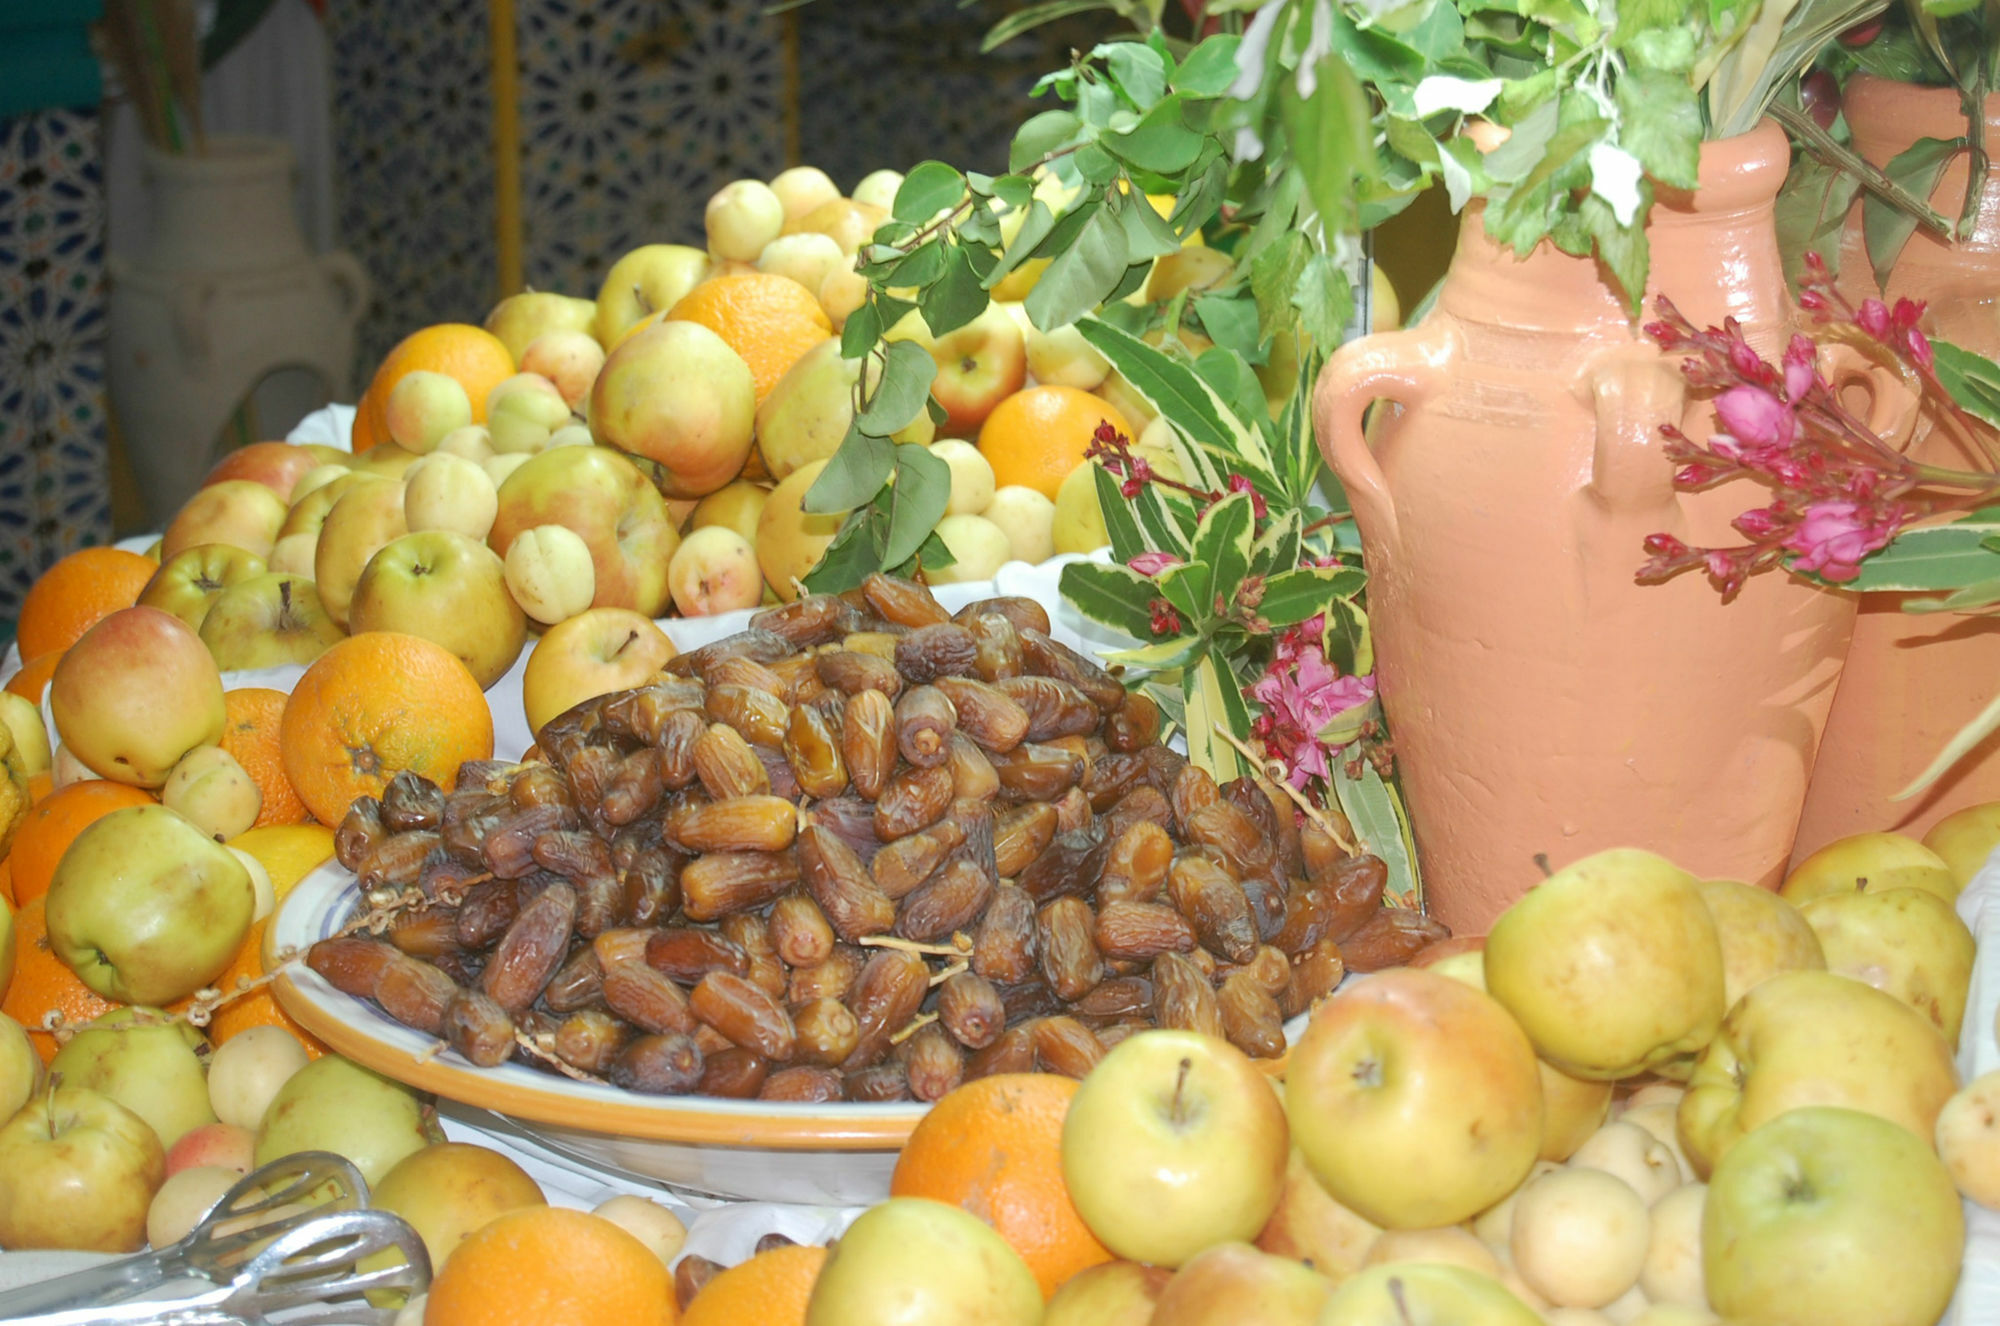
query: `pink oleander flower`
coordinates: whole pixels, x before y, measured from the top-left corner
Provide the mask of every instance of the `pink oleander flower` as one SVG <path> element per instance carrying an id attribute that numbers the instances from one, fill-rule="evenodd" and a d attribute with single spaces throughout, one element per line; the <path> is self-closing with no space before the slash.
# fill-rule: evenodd
<path id="1" fill-rule="evenodd" d="M 1902 526 L 1900 512 L 1893 507 L 1886 512 L 1873 510 L 1851 501 L 1824 501 L 1808 506 L 1802 519 L 1784 540 L 1782 546 L 1798 555 L 1794 569 L 1816 573 L 1829 581 L 1842 582 L 1857 578 L 1862 558 L 1886 546 Z"/>
<path id="2" fill-rule="evenodd" d="M 1302 788 L 1311 778 L 1328 777 L 1330 753 L 1353 737 L 1352 712 L 1375 698 L 1374 676 L 1343 676 L 1326 658 L 1317 642 L 1295 648 L 1288 659 L 1274 659 L 1269 671 L 1250 688 L 1251 696 L 1264 706 L 1269 723 L 1260 733 L 1268 751 L 1285 765 L 1291 785 Z"/>
<path id="3" fill-rule="evenodd" d="M 1729 388 L 1716 398 L 1714 405 L 1717 416 L 1730 438 L 1741 444 L 1764 448 L 1788 446 L 1796 434 L 1797 420 L 1793 407 L 1770 391 L 1760 387 L 1745 384 Z"/>
<path id="4" fill-rule="evenodd" d="M 1128 567 L 1139 574 L 1150 578 L 1155 577 L 1170 567 L 1181 564 L 1181 559 L 1172 554 L 1154 551 L 1149 551 L 1131 558 L 1127 563 Z"/>
<path id="5" fill-rule="evenodd" d="M 1232 474 L 1227 481 L 1227 490 L 1232 493 L 1240 492 L 1249 494 L 1251 499 L 1254 518 L 1261 520 L 1268 516 L 1268 507 L 1266 498 L 1256 490 L 1251 480 L 1245 476 L 1238 474 Z"/>

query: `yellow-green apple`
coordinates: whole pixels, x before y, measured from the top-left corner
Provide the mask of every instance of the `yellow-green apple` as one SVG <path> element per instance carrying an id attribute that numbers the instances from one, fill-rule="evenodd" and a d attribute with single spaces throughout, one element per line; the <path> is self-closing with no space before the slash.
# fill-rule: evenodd
<path id="1" fill-rule="evenodd" d="M 813 232 L 801 232 L 778 237 L 767 243 L 756 259 L 757 270 L 766 274 L 785 276 L 815 293 L 822 287 L 829 273 L 849 264 L 848 256 L 831 236 Z"/>
<path id="2" fill-rule="evenodd" d="M 755 430 L 759 454 L 773 479 L 782 481 L 803 466 L 833 456 L 853 420 L 853 397 L 866 361 L 842 357 L 840 340 L 830 337 L 804 353 L 755 408 Z"/>
<path id="3" fill-rule="evenodd" d="M 185 1023 L 173 1021 L 154 1009 L 121 1007 L 84 1025 L 60 1048 L 48 1068 L 66 1084 L 85 1087 L 118 1102 L 147 1122 L 168 1152 L 192 1129 L 216 1122 L 209 1100 L 202 1061 L 196 1053 L 205 1046 L 200 1032 Z"/>
<path id="4" fill-rule="evenodd" d="M 1733 880 L 1702 880 L 1700 888 L 1715 922 L 1724 962 L 1725 1005 L 1729 1007 L 1763 979 L 1780 971 L 1822 969 L 1827 965 L 1817 937 L 1794 905 L 1772 891 Z"/>
<path id="5" fill-rule="evenodd" d="M 481 465 L 495 455 L 490 432 L 483 423 L 456 430 L 442 438 L 432 454 L 450 454 Z"/>
<path id="6" fill-rule="evenodd" d="M 58 1084 L 30 1101 L 0 1128 L 0 1245 L 14 1252 L 41 1248 L 128 1254 L 144 1246 L 147 1207 L 164 1180 L 164 1150 L 150 1127 L 127 1108 L 98 1093 L 79 1086 Z"/>
<path id="7" fill-rule="evenodd" d="M 884 167 L 864 176 L 856 185 L 851 196 L 855 201 L 886 210 L 892 206 L 894 199 L 904 180 L 903 173 Z"/>
<path id="8" fill-rule="evenodd" d="M 580 409 L 598 372 L 604 363 L 606 352 L 591 335 L 584 331 L 561 330 L 545 333 L 529 345 L 520 358 L 522 372 L 538 374 L 553 383 L 571 410 Z"/>
<path id="9" fill-rule="evenodd" d="M 698 322 L 670 319 L 636 334 L 612 351 L 590 390 L 588 417 L 592 433 L 600 442 L 655 462 L 663 469 L 662 491 L 673 497 L 700 497 L 736 479 L 749 455 L 757 409 L 756 382 L 746 362 L 717 334 Z"/>
<path id="10" fill-rule="evenodd" d="M 1633 1090 L 1623 1100 L 1624 1109 L 1628 1110 L 1651 1104 L 1662 1103 L 1677 1106 L 1685 1094 L 1686 1088 L 1684 1084 L 1661 1080 L 1647 1082 Z"/>
<path id="11" fill-rule="evenodd" d="M 148 1206 L 145 1223 L 146 1240 L 156 1249 L 169 1247 L 187 1235 L 215 1206 L 243 1176 L 243 1171 L 219 1165 L 198 1165 L 170 1171 Z"/>
<path id="12" fill-rule="evenodd" d="M 1618 1114 L 1617 1122 L 1631 1125 L 1646 1131 L 1673 1156 L 1682 1183 L 1692 1182 L 1696 1176 L 1692 1163 L 1681 1146 L 1678 1130 L 1679 1097 L 1672 1101 L 1660 1101 L 1628 1106 Z"/>
<path id="13" fill-rule="evenodd" d="M 1123 1039 L 1092 1071 L 1071 1101 L 1062 1129 L 1063 1174 L 1077 1210 L 1093 1233 L 1117 1256 L 1175 1268 L 1214 1243 L 1254 1238 L 1268 1221 L 1283 1190 L 1288 1144 L 1285 1110 L 1266 1078 L 1247 1056 L 1226 1042 L 1185 1031 L 1151 1030 Z"/>
<path id="14" fill-rule="evenodd" d="M 1602 1308 L 1636 1286 L 1651 1240 L 1651 1223 L 1646 1203 L 1625 1181 L 1601 1170 L 1574 1166 L 1541 1176 L 1526 1185 L 1515 1205 L 1510 1242 L 1513 1265 L 1529 1287 L 1555 1305 Z"/>
<path id="15" fill-rule="evenodd" d="M 835 331 L 842 331 L 846 320 L 866 302 L 869 284 L 855 267 L 844 261 L 829 268 L 816 291 L 817 299 Z"/>
<path id="16" fill-rule="evenodd" d="M 1053 528 L 1056 508 L 1051 499 L 1036 489 L 1022 485 L 1009 485 L 998 489 L 982 516 L 1006 533 L 1010 546 L 1010 559 L 1039 564 L 1055 555 Z"/>
<path id="17" fill-rule="evenodd" d="M 30 778 L 50 771 L 52 760 L 52 748 L 40 708 L 35 702 L 13 692 L 0 692 L 0 725 L 5 727 L 13 747 L 5 760 L 9 767 Z"/>
<path id="18" fill-rule="evenodd" d="M 1911 888 L 1820 895 L 1797 909 L 1818 937 L 1828 970 L 1859 980 L 1903 1000 L 1935 1025 L 1949 1044 L 1958 1045 L 1976 954 L 1974 937 L 1951 904 L 1927 889 Z"/>
<path id="19" fill-rule="evenodd" d="M 709 252 L 717 258 L 740 262 L 753 262 L 768 243 L 777 238 L 786 221 L 786 209 L 783 202 L 770 186 L 760 180 L 739 179 L 724 186 L 713 194 L 705 206 L 704 221 Z"/>
<path id="20" fill-rule="evenodd" d="M 496 455 L 481 462 L 483 468 L 497 488 L 516 470 L 533 457 L 525 453 L 511 453 L 503 455 Z"/>
<path id="21" fill-rule="evenodd" d="M 1382 1231 L 1377 1226 L 1331 1197 L 1314 1177 L 1296 1146 L 1289 1149 L 1284 1182 L 1277 1206 L 1254 1242 L 1267 1253 L 1309 1262 L 1338 1283 L 1359 1268 L 1365 1256 Z"/>
<path id="22" fill-rule="evenodd" d="M 799 592 L 795 586 L 819 561 L 843 522 L 846 512 L 817 513 L 804 511 L 803 499 L 828 462 L 821 460 L 804 465 L 775 486 L 760 513 L 754 543 L 765 582 L 781 601 L 791 602 Z"/>
<path id="23" fill-rule="evenodd" d="M 1542 1057 L 1573 1076 L 1614 1080 L 1647 1071 L 1684 1075 L 1688 1064 L 1714 1034 L 1725 1010 L 1722 954 L 1716 926 L 1695 877 L 1660 856 L 1633 849 L 1611 849 L 1577 860 L 1536 885 L 1496 920 L 1486 939 L 1484 967 L 1488 990 L 1519 1022 Z"/>
<path id="24" fill-rule="evenodd" d="M 1622 1117 L 1604 1124 L 1581 1144 L 1567 1162 L 1573 1168 L 1599 1169 L 1624 1181 L 1649 1205 L 1681 1185 L 1685 1178 L 1678 1155 L 1650 1129 Z"/>
<path id="25" fill-rule="evenodd" d="M 228 544 L 266 558 L 287 518 L 287 501 L 262 482 L 231 478 L 200 488 L 191 496 L 169 524 L 162 537 L 161 557 L 168 560 L 184 549 L 204 544 Z"/>
<path id="26" fill-rule="evenodd" d="M 204 478 L 204 485 L 229 480 L 249 480 L 265 484 L 280 498 L 289 503 L 302 476 L 326 462 L 312 451 L 285 442 L 267 441 L 248 444 L 225 455 Z"/>
<path id="27" fill-rule="evenodd" d="M 1773 976 L 1743 998 L 1700 1059 L 1679 1107 L 1678 1124 L 1683 1147 L 1698 1174 L 1706 1176 L 1745 1135 L 1790 1110 L 1811 1104 L 1833 1104 L 1874 1114 L 1905 1127 L 1929 1146 L 1938 1113 L 1959 1085 L 1950 1046 L 1928 1020 L 1895 997 L 1834 972 L 1804 971 Z"/>
<path id="28" fill-rule="evenodd" d="M 256 1026 L 240 1031 L 218 1045 L 210 1056 L 207 1081 L 211 1107 L 221 1122 L 255 1130 L 281 1086 L 311 1061 L 301 1041 L 283 1026 Z"/>
<path id="29" fill-rule="evenodd" d="M 1608 1118 L 1614 1088 L 1611 1082 L 1574 1077 L 1538 1058 L 1537 1062 L 1543 1098 L 1543 1122 L 1539 1158 L 1554 1161 L 1567 1160 Z"/>
<path id="30" fill-rule="evenodd" d="M 349 464 L 357 473 L 398 480 L 421 458 L 419 454 L 391 441 L 385 441 L 353 458 Z"/>
<path id="31" fill-rule="evenodd" d="M 803 216 L 817 206 L 840 197 L 839 189 L 825 172 L 814 166 L 801 165 L 788 168 L 769 180 L 770 187 L 780 200 L 786 217 Z"/>
<path id="32" fill-rule="evenodd" d="M 1362 1268 L 1400 1263 L 1419 1262 L 1453 1264 L 1498 1279 L 1502 1272 L 1498 1257 L 1465 1226 L 1453 1225 L 1434 1228 L 1384 1231 L 1371 1246 L 1363 1260 Z"/>
<path id="33" fill-rule="evenodd" d="M 203 621 L 201 640 L 222 670 L 237 671 L 310 663 L 346 633 L 329 617 L 311 577 L 271 571 L 223 591 Z"/>
<path id="34" fill-rule="evenodd" d="M 159 791 L 160 804 L 179 814 L 217 842 L 225 842 L 253 827 L 262 807 L 261 791 L 232 754 L 218 746 L 197 747 L 179 761 Z"/>
<path id="35" fill-rule="evenodd" d="M 1086 461 L 1074 466 L 1056 488 L 1051 534 L 1056 553 L 1088 553 L 1108 545 L 1109 540 L 1101 503 L 1095 486 L 1093 462 Z"/>
<path id="36" fill-rule="evenodd" d="M 586 424 L 573 422 L 555 430 L 550 436 L 545 449 L 563 446 L 595 446 L 596 442 Z"/>
<path id="37" fill-rule="evenodd" d="M 0 1012 L 0 1118 L 10 1118 L 42 1088 L 44 1080 L 44 1064 L 22 1025 L 10 1016 Z M 11 931 L 11 916 L 6 927 Z M 9 933 L 10 951 L 12 937 Z"/>
<path id="38" fill-rule="evenodd" d="M 329 618 L 342 629 L 348 627 L 355 589 L 368 562 L 383 547 L 406 533 L 402 481 L 376 477 L 355 484 L 332 506 L 321 529 L 315 556 L 313 577 L 318 596 Z"/>
<path id="39" fill-rule="evenodd" d="M 1344 1283 L 1329 1298 L 1317 1326 L 1543 1326 L 1543 1318 L 1492 1278 L 1449 1264 L 1407 1263 L 1370 1268 Z"/>
<path id="40" fill-rule="evenodd" d="M 1092 393 L 1117 410 L 1140 434 L 1159 417 L 1158 411 L 1115 367 Z"/>
<path id="41" fill-rule="evenodd" d="M 1996 845 L 2000 845 L 2000 802 L 1989 802 L 1966 807 L 1938 821 L 1924 835 L 1922 843 L 1944 860 L 1961 890 L 1969 884 L 1972 878 L 1986 863 Z"/>
<path id="42" fill-rule="evenodd" d="M 749 481 L 737 480 L 701 499 L 692 512 L 687 527 L 689 531 L 718 526 L 732 530 L 754 544 L 759 516 L 769 496 L 769 490 Z"/>
<path id="43" fill-rule="evenodd" d="M 608 271 L 598 293 L 591 330 L 608 352 L 626 329 L 649 314 L 668 309 L 710 273 L 711 259 L 704 250 L 676 244 L 649 244 L 626 253 Z"/>
<path id="44" fill-rule="evenodd" d="M 837 242 L 845 255 L 853 255 L 872 237 L 878 227 L 890 218 L 889 205 L 855 198 L 835 198 L 821 203 L 803 215 L 786 221 L 780 233 L 791 234 L 806 232 L 826 234 Z"/>
<path id="45" fill-rule="evenodd" d="M 338 1055 L 325 1055 L 291 1076 L 277 1092 L 260 1124 L 255 1158 L 258 1166 L 297 1152 L 321 1150 L 341 1155 L 355 1164 L 373 1189 L 399 1161 L 439 1138 L 433 1135 L 436 1126 L 412 1091 Z"/>
<path id="46" fill-rule="evenodd" d="M 1131 1261 L 1119 1260 L 1088 1267 L 1065 1280 L 1048 1301 L 1041 1326 L 1150 1326 L 1157 1298 L 1173 1273 Z"/>
<path id="47" fill-rule="evenodd" d="M 463 385 L 450 375 L 428 370 L 413 370 L 398 378 L 386 403 L 384 417 L 389 434 L 397 444 L 419 455 L 428 454 L 447 434 L 472 424 L 472 403 Z"/>
<path id="48" fill-rule="evenodd" d="M 1149 304 L 1163 302 L 1184 291 L 1197 292 L 1207 289 L 1226 279 L 1234 269 L 1233 259 L 1222 251 L 1202 246 L 1189 246 L 1161 256 L 1154 264 L 1149 274 L 1144 297 Z"/>
<path id="49" fill-rule="evenodd" d="M 943 439 L 930 444 L 929 449 L 934 456 L 946 462 L 951 474 L 950 495 L 946 510 L 947 515 L 975 515 L 981 513 L 991 504 L 996 492 L 994 472 L 986 457 L 972 444 L 962 439 Z"/>
<path id="50" fill-rule="evenodd" d="M 1109 371 L 1108 361 L 1087 342 L 1073 323 L 1050 331 L 1031 326 L 1025 333 L 1025 352 L 1028 371 L 1038 384 L 1069 386 L 1088 391 L 1102 383 Z"/>
<path id="51" fill-rule="evenodd" d="M 1024 337 L 1013 317 L 1001 306 L 989 305 L 976 319 L 942 336 L 935 336 L 916 310 L 906 315 L 885 335 L 888 342 L 911 340 L 929 352 L 938 369 L 930 392 L 947 414 L 939 430 L 946 435 L 971 436 L 1001 400 L 1023 387 L 1027 369 Z"/>
<path id="52" fill-rule="evenodd" d="M 1184 1263 L 1159 1294 L 1150 1326 L 1227 1326 L 1252 1320 L 1263 1326 L 1313 1326 L 1334 1287 L 1331 1279 L 1302 1263 L 1271 1255 L 1243 1242 L 1224 1242 L 1207 1248 Z"/>
<path id="53" fill-rule="evenodd" d="M 249 930 L 256 900 L 248 873 L 234 856 L 179 814 L 160 805 L 121 808 L 88 825 L 63 853 L 46 896 L 46 919 L 51 949 L 92 990 L 116 1002 L 163 1006 L 196 992 L 225 971 Z"/>
<path id="54" fill-rule="evenodd" d="M 447 530 L 482 542 L 490 531 L 498 509 L 497 487 L 480 465 L 458 454 L 438 453 L 426 457 L 409 471 L 405 481 L 404 502 L 405 525 L 412 533 L 430 530 Z"/>
<path id="55" fill-rule="evenodd" d="M 660 493 L 633 463 L 607 448 L 562 447 L 537 455 L 515 470 L 499 487 L 497 516 L 487 542 L 504 559 L 517 535 L 542 525 L 562 525 L 581 537 L 590 550 L 594 571 L 593 606 L 629 609 L 650 618 L 660 615 L 670 599 L 666 567 L 680 539 Z"/>
<path id="56" fill-rule="evenodd" d="M 635 1194 L 625 1193 L 611 1197 L 593 1208 L 593 1213 L 611 1221 L 641 1241 L 670 1269 L 687 1241 L 687 1229 L 680 1219 L 661 1203 Z"/>
<path id="57" fill-rule="evenodd" d="M 669 563 L 668 577 L 675 604 L 682 616 L 703 616 L 756 607 L 762 598 L 763 582 L 755 550 L 745 537 L 730 528 L 711 526 L 691 531 L 681 542 Z"/>
<path id="58" fill-rule="evenodd" d="M 1014 1250 L 989 1225 L 958 1207 L 924 1198 L 895 1197 L 869 1208 L 842 1234 L 817 1276 L 805 1313 L 805 1326 L 885 1326 L 889 1323 L 949 1322 L 966 1326 L 1036 1326 L 1043 1321 L 1043 1298 L 1036 1278 Z"/>
<path id="59" fill-rule="evenodd" d="M 592 331 L 598 316 L 598 305 L 593 301 L 547 292 L 525 291 L 500 300 L 485 318 L 485 328 L 503 342 L 512 358 L 518 363 L 527 346 L 540 336 L 555 330 Z"/>
<path id="60" fill-rule="evenodd" d="M 158 788 L 181 757 L 192 747 L 219 742 L 225 719 L 222 685 L 216 663 L 196 633 L 178 618 L 157 608 L 136 606 L 109 614 L 88 630 L 59 660 L 49 686 L 50 705 L 57 735 L 75 758 L 101 777 L 141 787 Z"/>
<path id="61" fill-rule="evenodd" d="M 275 910 L 277 899 L 276 890 L 269 871 L 257 857 L 240 847 L 225 842 L 225 846 L 244 866 L 250 876 L 256 900 L 253 912 L 253 923 L 264 920 Z"/>
<path id="62" fill-rule="evenodd" d="M 1932 1326 L 1944 1312 L 1959 1278 L 1965 1238 L 1963 1209 L 1949 1176 L 1926 1141 L 1870 1113 L 1816 1104 L 1795 1110 L 1758 1128 L 1721 1160 L 1709 1185 L 1702 1226 L 1704 1280 L 1710 1304 L 1727 1321 L 1793 1326 Z"/>
<path id="63" fill-rule="evenodd" d="M 547 627 L 589 610 L 595 591 L 595 571 L 589 546 L 573 531 L 561 525 L 541 525 L 521 532 L 508 547 L 503 565 L 509 590 L 528 616 Z"/>
<path id="64" fill-rule="evenodd" d="M 1652 1303 L 1706 1309 L 1707 1298 L 1702 1269 L 1701 1230 L 1707 1192 L 1705 1184 L 1687 1183 L 1655 1202 L 1650 1209 L 1651 1237 L 1639 1284 Z"/>
<path id="65" fill-rule="evenodd" d="M 170 612 L 197 632 L 215 599 L 226 588 L 267 571 L 265 559 L 243 549 L 224 543 L 191 546 L 168 558 L 140 592 L 136 603 Z"/>
<path id="66" fill-rule="evenodd" d="M 1328 1193 L 1369 1219 L 1390 1228 L 1423 1228 L 1465 1221 L 1512 1191 L 1534 1164 L 1541 1141 L 1543 1105 L 1538 1067 L 1528 1039 L 1496 1001 L 1464 983 L 1430 971 L 1403 968 L 1379 972 L 1327 1000 L 1315 1011 L 1289 1061 L 1286 1101 L 1294 1142 Z"/>
<path id="67" fill-rule="evenodd" d="M 1937 1151 L 1958 1190 L 1967 1198 L 1990 1209 L 2000 1209 L 2000 1070 L 1980 1075 L 1952 1096 L 1940 1112 L 1933 1132 Z"/>
<path id="68" fill-rule="evenodd" d="M 994 523 L 979 515 L 949 515 L 940 520 L 935 531 L 954 559 L 950 566 L 935 568 L 925 565 L 925 577 L 930 584 L 989 582 L 1012 556 L 1012 547 L 1007 535 Z"/>
<path id="69" fill-rule="evenodd" d="M 349 468 L 343 473 L 329 476 L 324 483 L 313 483 L 293 501 L 278 535 L 279 541 L 301 534 L 317 537 L 331 508 L 346 491 L 357 483 L 376 477 Z M 309 483 L 320 471 L 314 471 L 303 483 Z"/>
<path id="70" fill-rule="evenodd" d="M 461 659 L 482 687 L 490 687 L 511 668 L 526 639 L 526 617 L 507 587 L 503 560 L 486 545 L 455 531 L 436 529 L 405 535 L 388 543 L 370 559 L 356 587 L 349 623 L 354 631 L 395 631 L 433 640 Z"/>
<path id="71" fill-rule="evenodd" d="M 1949 902 L 1956 899 L 1961 886 L 1943 858 L 1917 840 L 1894 832 L 1870 832 L 1848 836 L 1818 849 L 1790 870 L 1780 889 L 1781 896 L 1797 905 L 1827 893 L 1882 890 L 1900 887 L 1927 888 Z"/>
<path id="72" fill-rule="evenodd" d="M 370 1206 L 397 1214 L 409 1222 L 423 1240 L 433 1266 L 441 1267 L 464 1236 L 508 1211 L 548 1204 L 542 1189 L 514 1160 L 489 1147 L 447 1141 L 434 1143 L 403 1157 L 371 1188 Z M 390 1252 L 387 1264 L 396 1264 L 397 1255 Z"/>
<path id="73" fill-rule="evenodd" d="M 553 382 L 537 373 L 522 372 L 504 381 L 492 389 L 488 396 L 486 426 L 490 443 L 497 454 L 532 454 L 546 448 L 554 432 L 572 419 L 571 405 Z"/>
<path id="74" fill-rule="evenodd" d="M 678 652 L 650 618 L 627 609 L 602 607 L 589 610 L 550 627 L 533 646 L 522 682 L 524 709 L 531 730 L 537 732 L 550 720 L 575 705 L 596 696 L 637 687 L 652 679 Z"/>

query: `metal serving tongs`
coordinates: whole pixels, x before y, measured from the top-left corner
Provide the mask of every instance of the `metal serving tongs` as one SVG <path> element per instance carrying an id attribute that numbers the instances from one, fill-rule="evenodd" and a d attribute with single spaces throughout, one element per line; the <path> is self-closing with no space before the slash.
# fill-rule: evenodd
<path id="1" fill-rule="evenodd" d="M 396 1214 L 369 1209 L 366 1182 L 351 1163 L 329 1152 L 303 1152 L 272 1162 L 239 1180 L 185 1238 L 170 1246 L 0 1294 L 0 1322 L 55 1326 L 153 1322 L 164 1326 L 257 1326 L 272 1312 L 312 1305 L 312 1310 L 287 1314 L 286 1322 L 386 1326 L 396 1310 L 371 1307 L 357 1297 L 368 1290 L 402 1290 L 412 1296 L 428 1288 L 431 1264 L 420 1236 Z M 183 1298 L 134 1302 L 132 1298 L 166 1284 L 192 1278 L 208 1280 L 215 1288 Z M 356 1263 L 389 1248 L 401 1253 L 401 1263 L 363 1272 Z"/>

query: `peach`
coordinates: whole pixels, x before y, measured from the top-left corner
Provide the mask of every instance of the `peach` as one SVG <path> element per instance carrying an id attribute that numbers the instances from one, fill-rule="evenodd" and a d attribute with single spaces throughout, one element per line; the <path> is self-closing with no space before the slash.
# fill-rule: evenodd
<path id="1" fill-rule="evenodd" d="M 489 545 L 504 558 L 517 535 L 540 525 L 562 525 L 581 537 L 592 553 L 595 606 L 628 608 L 650 618 L 662 613 L 670 599 L 666 567 L 680 539 L 659 492 L 636 465 L 614 451 L 600 447 L 560 447 L 529 458 L 499 484 L 497 516 L 488 537 Z"/>
<path id="2" fill-rule="evenodd" d="M 703 616 L 756 607 L 762 598 L 763 582 L 755 551 L 749 541 L 736 531 L 720 526 L 710 526 L 692 531 L 682 541 L 669 564 L 668 577 L 675 604 L 683 616 Z"/>

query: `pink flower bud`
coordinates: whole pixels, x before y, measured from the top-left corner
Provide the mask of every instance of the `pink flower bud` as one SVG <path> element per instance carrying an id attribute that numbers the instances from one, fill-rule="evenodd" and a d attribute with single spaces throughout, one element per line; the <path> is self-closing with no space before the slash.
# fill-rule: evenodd
<path id="1" fill-rule="evenodd" d="M 1795 405 L 1810 391 L 1815 382 L 1816 347 L 1810 339 L 1800 334 L 1795 334 L 1788 345 L 1784 357 L 1784 376 L 1786 395 Z"/>
<path id="2" fill-rule="evenodd" d="M 1935 359 L 1933 348 L 1924 333 L 1912 326 L 1905 333 L 1910 356 L 1926 371 L 1934 371 Z"/>
<path id="3" fill-rule="evenodd" d="M 1155 551 L 1140 553 L 1126 563 L 1130 569 L 1148 578 L 1156 577 L 1165 570 L 1181 563 L 1181 559 L 1172 554 Z"/>
<path id="4" fill-rule="evenodd" d="M 1889 329 L 1891 320 L 1888 308 L 1880 299 L 1869 298 L 1863 301 L 1858 311 L 1857 322 L 1869 334 L 1879 339 L 1885 335 Z"/>
<path id="5" fill-rule="evenodd" d="M 1792 407 L 1772 393 L 1760 387 L 1744 384 L 1726 390 L 1715 401 L 1716 413 L 1728 433 L 1741 442 L 1766 445 L 1789 445 L 1795 433 L 1796 419 Z"/>

